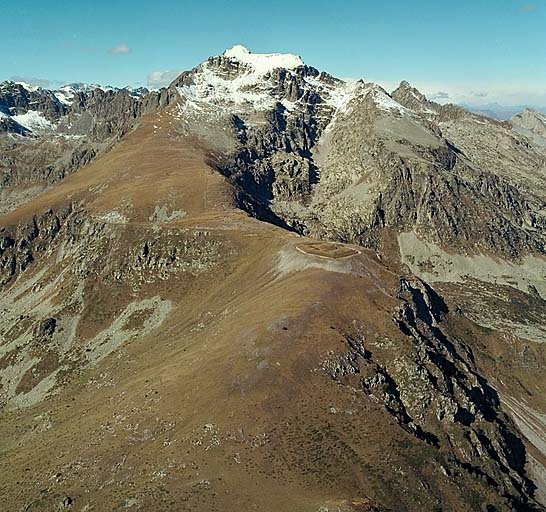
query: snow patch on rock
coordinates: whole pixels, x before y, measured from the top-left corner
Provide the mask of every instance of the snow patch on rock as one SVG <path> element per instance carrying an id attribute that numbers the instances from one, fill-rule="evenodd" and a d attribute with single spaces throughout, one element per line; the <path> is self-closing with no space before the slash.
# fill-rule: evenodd
<path id="1" fill-rule="evenodd" d="M 365 86 L 365 94 L 371 95 L 372 98 L 375 103 L 380 109 L 388 111 L 396 111 L 402 114 L 409 114 L 412 112 L 406 108 L 392 98 L 384 89 L 379 86 L 375 84 L 370 84 Z"/>
<path id="2" fill-rule="evenodd" d="M 294 69 L 305 64 L 300 57 L 292 54 L 282 54 L 278 53 L 264 54 L 251 53 L 248 49 L 241 45 L 235 45 L 230 49 L 226 50 L 223 55 L 231 59 L 250 65 L 256 73 L 263 75 L 277 68 Z"/>
<path id="3" fill-rule="evenodd" d="M 38 111 L 30 110 L 23 114 L 11 116 L 13 120 L 25 128 L 33 132 L 39 133 L 43 132 L 48 131 L 54 128 L 53 123 L 46 119 L 44 115 Z"/>

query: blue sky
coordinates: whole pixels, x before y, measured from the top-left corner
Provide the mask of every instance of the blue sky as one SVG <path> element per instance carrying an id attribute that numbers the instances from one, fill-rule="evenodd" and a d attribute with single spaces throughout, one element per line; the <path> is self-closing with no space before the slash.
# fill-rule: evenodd
<path id="1" fill-rule="evenodd" d="M 389 88 L 404 78 L 415 84 L 429 95 L 476 103 L 499 101 L 507 104 L 526 103 L 546 105 L 546 0 L 461 0 L 450 2 L 426 0 L 350 0 L 328 1 L 170 0 L 72 0 L 17 0 L 1 8 L 0 51 L 0 79 L 19 78 L 48 80 L 44 84 L 77 81 L 116 85 L 158 85 L 180 70 L 189 69 L 208 57 L 239 43 L 256 52 L 286 52 L 300 54 L 305 62 L 340 77 L 363 78 L 380 82 Z"/>

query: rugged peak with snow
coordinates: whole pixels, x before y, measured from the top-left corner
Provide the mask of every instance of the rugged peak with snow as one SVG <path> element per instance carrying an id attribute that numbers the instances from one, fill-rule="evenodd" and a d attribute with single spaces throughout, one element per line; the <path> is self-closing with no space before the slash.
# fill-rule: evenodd
<path id="1" fill-rule="evenodd" d="M 262 124 L 261 115 L 270 112 L 275 112 L 282 117 L 291 116 L 313 117 L 317 123 L 317 133 L 327 125 L 337 111 L 345 108 L 358 91 L 363 92 L 364 83 L 354 80 L 341 80 L 306 64 L 297 55 L 276 53 L 266 54 L 253 53 L 243 46 L 236 45 L 218 56 L 211 57 L 190 71 L 182 73 L 171 85 L 177 90 L 182 101 L 181 114 L 189 119 L 197 117 L 201 119 L 215 115 L 229 116 L 235 114 L 249 124 Z M 392 107 L 395 103 L 384 90 L 371 95 L 384 107 L 388 103 Z"/>
<path id="2" fill-rule="evenodd" d="M 397 89 L 392 93 L 392 97 L 398 102 L 408 108 L 420 113 L 424 113 L 429 114 L 435 111 L 440 106 L 433 102 L 429 101 L 424 94 L 420 92 L 417 88 L 413 87 L 409 82 L 404 80 L 399 85 Z"/>
<path id="3" fill-rule="evenodd" d="M 172 84 L 176 89 L 182 99 L 184 112 L 193 114 L 213 111 L 218 114 L 264 112 L 272 110 L 280 102 L 288 111 L 297 107 L 296 102 L 316 102 L 319 98 L 314 95 L 315 84 L 310 82 L 321 74 L 318 70 L 304 65 L 303 61 L 298 56 L 287 54 L 255 54 L 242 46 L 235 46 L 221 55 L 211 57 L 190 71 L 182 73 Z"/>
<path id="4" fill-rule="evenodd" d="M 265 74 L 279 68 L 289 69 L 293 69 L 305 65 L 300 57 L 292 54 L 285 54 L 277 53 L 265 54 L 253 53 L 245 47 L 241 45 L 236 45 L 222 53 L 223 56 L 228 58 L 251 66 L 256 73 Z"/>
<path id="5" fill-rule="evenodd" d="M 94 122 L 89 121 L 90 110 L 96 110 L 97 115 L 104 118 L 126 116 L 126 110 L 134 117 L 136 105 L 142 102 L 149 92 L 146 88 L 133 89 L 129 87 L 122 89 L 91 84 L 75 83 L 67 84 L 55 90 L 51 90 L 27 84 L 23 82 L 5 81 L 0 83 L 0 112 L 3 119 L 0 125 L 0 132 L 29 136 L 49 134 L 58 134 L 83 135 Z M 80 119 L 85 111 L 84 120 Z"/>

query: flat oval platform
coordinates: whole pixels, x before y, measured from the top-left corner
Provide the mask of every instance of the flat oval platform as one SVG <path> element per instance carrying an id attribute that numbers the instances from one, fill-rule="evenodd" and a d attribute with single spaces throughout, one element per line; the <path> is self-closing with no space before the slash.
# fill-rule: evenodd
<path id="1" fill-rule="evenodd" d="M 298 244 L 296 247 L 300 252 L 311 255 L 329 259 L 339 259 L 351 257 L 361 253 L 359 250 L 338 243 L 322 242 L 312 242 L 308 243 Z"/>

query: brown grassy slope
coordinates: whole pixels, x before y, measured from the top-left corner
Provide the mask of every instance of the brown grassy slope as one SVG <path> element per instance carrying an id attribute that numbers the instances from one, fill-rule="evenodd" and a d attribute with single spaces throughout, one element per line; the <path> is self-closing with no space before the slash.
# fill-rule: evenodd
<path id="1" fill-rule="evenodd" d="M 171 116 L 149 117 L 115 149 L 27 205 L 1 219 L 3 227 L 23 223 L 37 213 L 72 203 L 84 218 L 101 225 L 94 238 L 109 235 L 104 244 L 75 246 L 76 256 L 55 246 L 19 278 L 18 284 L 32 278 L 40 265 L 47 269 L 42 282 L 63 276 L 48 298 L 77 323 L 56 392 L 33 407 L 5 409 L 0 415 L 0 492 L 3 510 L 54 510 L 64 502 L 74 510 L 309 511 L 346 510 L 477 510 L 484 503 L 501 503 L 497 492 L 461 470 L 446 476 L 449 453 L 434 448 L 401 429 L 384 407 L 356 387 L 356 380 L 340 386 L 324 370 L 324 362 L 347 352 L 347 339 L 358 334 L 366 346 L 392 360 L 412 346 L 392 321 L 398 278 L 366 251 L 349 258 L 327 259 L 297 250 L 302 238 L 254 220 L 233 208 L 231 186 L 204 164 L 204 152 L 197 141 L 181 137 Z M 173 304 L 165 320 L 149 333 L 132 337 L 103 359 L 89 362 L 85 355 L 100 350 L 108 340 L 100 336 L 129 304 L 156 296 Z M 137 259 L 146 243 L 153 255 L 188 245 L 197 250 L 206 242 L 215 248 L 212 263 L 200 267 L 195 256 L 193 266 L 165 267 L 149 257 Z M 182 217 L 157 221 L 156 206 L 187 213 Z M 146 312 L 130 316 L 122 329 L 142 326 Z M 31 339 L 34 353 L 50 349 Z M 84 273 L 74 273 L 75 264 L 86 265 Z"/>
<path id="2" fill-rule="evenodd" d="M 177 132 L 176 120 L 167 113 L 143 116 L 137 129 L 125 137 L 111 152 L 72 175 L 44 194 L 1 219 L 2 226 L 18 222 L 43 210 L 58 208 L 71 202 L 84 201 L 86 210 L 93 213 L 107 212 L 117 208 L 126 209 L 132 205 L 136 207 L 131 212 L 130 220 L 147 222 L 156 205 L 168 202 L 174 208 L 182 205 L 187 215 L 196 216 L 226 209 L 232 206 L 230 187 L 220 175 L 212 171 L 204 162 L 204 151 L 197 140 L 188 140 Z"/>

